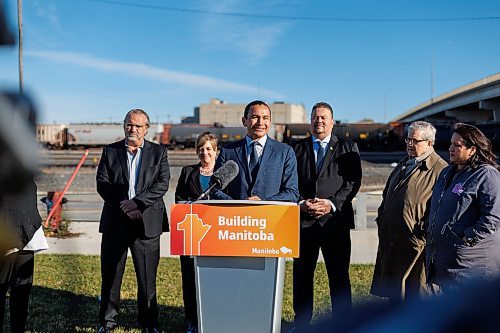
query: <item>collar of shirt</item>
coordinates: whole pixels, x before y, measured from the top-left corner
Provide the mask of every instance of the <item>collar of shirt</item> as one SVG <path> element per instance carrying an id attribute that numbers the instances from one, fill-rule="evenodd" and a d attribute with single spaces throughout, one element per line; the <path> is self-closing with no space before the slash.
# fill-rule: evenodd
<path id="1" fill-rule="evenodd" d="M 246 136 L 246 138 L 247 160 L 250 161 L 250 151 L 251 145 L 254 141 L 259 144 L 255 144 L 255 148 L 257 155 L 258 158 L 260 158 L 262 154 L 265 145 L 267 141 L 267 135 L 257 140 L 253 140 L 248 136 Z"/>
<path id="2" fill-rule="evenodd" d="M 420 156 L 415 158 L 416 161 L 414 162 L 420 162 L 426 159 L 434 150 L 432 147 L 429 147 L 429 148 L 425 153 Z"/>
<path id="3" fill-rule="evenodd" d="M 134 198 L 136 194 L 136 184 L 138 175 L 138 171 L 140 167 L 144 142 L 141 146 L 137 148 L 137 150 L 135 154 L 130 151 L 128 147 L 125 142 L 127 154 L 127 163 L 129 175 L 129 187 L 128 194 L 130 199 Z"/>
<path id="4" fill-rule="evenodd" d="M 251 144 L 251 143 L 255 141 L 259 143 L 260 144 L 256 146 L 259 146 L 264 147 L 267 141 L 267 135 L 257 140 L 252 140 L 248 135 L 244 138 L 246 138 L 246 144 L 247 148 L 249 148 Z"/>
<path id="5" fill-rule="evenodd" d="M 321 140 L 320 139 L 315 137 L 316 136 L 311 136 L 312 138 L 313 143 L 322 144 L 320 145 L 324 146 L 329 143 L 329 142 L 331 139 L 331 134 Z"/>
<path id="6" fill-rule="evenodd" d="M 425 160 L 426 158 L 430 156 L 430 154 L 434 151 L 433 148 L 429 148 L 425 153 L 417 157 L 412 157 L 408 159 L 405 163 L 406 166 L 410 166 L 421 162 Z"/>
<path id="7" fill-rule="evenodd" d="M 124 144 L 127 152 L 130 153 L 131 153 L 131 152 L 128 145 L 127 146 L 127 141 L 125 138 L 124 142 L 125 142 Z M 143 140 L 142 144 L 140 144 L 142 145 L 137 148 L 142 150 L 144 146 L 145 141 Z"/>

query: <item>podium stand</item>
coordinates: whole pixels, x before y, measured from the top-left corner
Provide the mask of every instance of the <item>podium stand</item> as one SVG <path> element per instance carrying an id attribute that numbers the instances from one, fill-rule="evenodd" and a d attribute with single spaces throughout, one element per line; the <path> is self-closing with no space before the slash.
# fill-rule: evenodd
<path id="1" fill-rule="evenodd" d="M 195 260 L 195 268 L 199 329 L 200 333 L 220 332 L 218 333 L 233 332 L 243 333 L 266 332 L 280 333 L 281 328 L 281 307 L 282 303 L 285 268 L 285 258 L 224 257 L 205 257 L 197 256 Z"/>
<path id="2" fill-rule="evenodd" d="M 299 240 L 299 208 L 295 203 L 238 200 L 230 201 L 218 201 L 213 200 L 191 205 L 185 204 L 172 208 L 173 226 L 173 232 L 180 234 L 173 236 L 171 254 L 190 254 L 194 256 L 199 333 L 263 333 L 267 332 L 278 333 L 281 329 L 281 315 L 285 269 L 285 257 L 297 257 Z M 196 234 L 193 222 L 206 226 L 205 236 L 197 243 L 190 239 L 186 240 L 186 234 Z M 222 226 L 228 228 L 241 228 L 240 240 L 232 239 L 220 228 L 223 223 L 232 224 Z M 182 233 L 184 250 L 179 252 L 179 237 Z M 186 221 L 190 222 L 189 232 L 186 231 Z M 226 215 L 229 222 L 221 222 Z M 182 223 L 184 228 L 178 229 Z M 204 241 L 208 245 L 205 250 Z"/>

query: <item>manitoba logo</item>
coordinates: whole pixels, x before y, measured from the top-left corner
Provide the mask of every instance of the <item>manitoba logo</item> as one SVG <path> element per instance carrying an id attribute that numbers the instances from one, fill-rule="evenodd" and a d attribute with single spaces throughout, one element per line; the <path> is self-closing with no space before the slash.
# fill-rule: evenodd
<path id="1" fill-rule="evenodd" d="M 186 214 L 184 220 L 176 224 L 179 231 L 183 231 L 184 235 L 184 253 L 192 255 L 200 255 L 201 242 L 208 232 L 212 225 L 204 224 L 202 219 L 196 214 Z"/>
<path id="2" fill-rule="evenodd" d="M 170 253 L 174 255 L 211 256 L 293 257 L 299 256 L 298 242 L 299 238 L 299 207 L 295 205 L 255 205 L 243 203 L 232 203 L 228 201 L 228 203 L 188 204 L 172 204 L 170 212 L 171 231 L 170 244 Z"/>

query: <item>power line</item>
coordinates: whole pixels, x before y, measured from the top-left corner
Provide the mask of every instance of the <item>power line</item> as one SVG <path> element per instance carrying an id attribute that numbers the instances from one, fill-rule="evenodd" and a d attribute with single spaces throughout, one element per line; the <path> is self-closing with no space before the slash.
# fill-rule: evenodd
<path id="1" fill-rule="evenodd" d="M 215 11 L 174 7 L 168 6 L 141 4 L 132 2 L 112 0 L 87 0 L 91 1 L 115 5 L 149 9 L 180 12 L 196 14 L 201 14 L 238 17 L 254 18 L 278 20 L 301 21 L 334 22 L 365 23 L 398 23 L 413 22 L 417 23 L 426 22 L 447 22 L 470 21 L 485 21 L 500 20 L 500 16 L 463 17 L 447 18 L 370 18 L 326 17 L 291 16 L 277 15 L 253 14 L 234 12 Z"/>

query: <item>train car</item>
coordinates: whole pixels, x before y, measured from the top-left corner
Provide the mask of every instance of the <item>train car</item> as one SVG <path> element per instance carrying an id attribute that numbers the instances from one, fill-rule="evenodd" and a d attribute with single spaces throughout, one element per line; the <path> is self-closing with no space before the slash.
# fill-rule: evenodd
<path id="1" fill-rule="evenodd" d="M 436 122 L 430 121 L 436 129 L 436 135 L 434 144 L 434 148 L 439 151 L 447 151 L 450 145 L 450 142 L 455 124 L 454 122 Z M 495 122 L 469 123 L 482 131 L 490 140 L 494 151 L 498 154 L 500 151 L 500 122 Z M 403 142 L 408 133 L 408 128 L 411 123 L 391 123 L 391 132 L 394 136 L 394 140 L 400 140 L 401 144 L 400 147 L 405 148 L 404 142 Z"/>
<path id="2" fill-rule="evenodd" d="M 171 125 L 168 129 L 168 135 L 163 134 L 161 143 L 165 145 L 170 149 L 177 149 L 194 148 L 196 139 L 200 134 L 207 131 L 211 131 L 211 127 L 209 125 L 189 124 L 178 124 L 176 125 Z M 165 131 L 165 125 L 164 128 Z"/>
<path id="3" fill-rule="evenodd" d="M 401 130 L 395 131 L 396 127 L 390 124 L 380 123 L 338 123 L 334 125 L 333 132 L 338 138 L 349 139 L 355 141 L 361 150 L 368 151 L 382 151 L 399 150 L 404 149 L 404 143 L 400 134 Z M 310 136 L 310 124 L 291 124 L 287 125 L 283 134 L 283 142 L 293 145 L 299 140 Z"/>
<path id="4" fill-rule="evenodd" d="M 65 129 L 67 125 L 61 124 L 36 124 L 36 138 L 38 143 L 45 147 L 50 149 L 55 148 L 63 148 L 65 139 L 63 137 L 64 133 L 64 129 Z"/>
<path id="5" fill-rule="evenodd" d="M 450 145 L 450 141 L 452 136 L 455 123 L 433 123 L 437 131 L 436 135 L 435 150 L 448 150 Z M 493 149 L 496 153 L 500 153 L 500 122 L 485 122 L 483 123 L 469 123 L 474 126 L 475 126 L 484 133 L 487 138 L 491 141 Z"/>
<path id="6" fill-rule="evenodd" d="M 222 146 L 228 143 L 236 141 L 241 139 L 245 137 L 247 131 L 246 127 L 240 126 L 236 127 L 221 127 L 213 128 L 217 136 L 219 142 L 219 146 Z"/>
<path id="7" fill-rule="evenodd" d="M 92 147 L 103 146 L 110 143 L 118 141 L 124 138 L 124 132 L 123 125 L 113 124 L 87 125 L 89 124 L 72 124 L 67 127 L 67 147 L 75 147 L 79 146 L 84 147 Z"/>
<path id="8" fill-rule="evenodd" d="M 492 144 L 493 148 L 493 149 L 497 154 L 500 153 L 500 121 L 495 121 L 497 122 L 492 122 L 476 124 L 476 125 L 490 140 Z"/>
<path id="9" fill-rule="evenodd" d="M 43 125 L 37 125 L 37 141 L 50 149 L 69 149 L 96 147 L 100 147 L 113 142 L 124 139 L 124 131 L 123 124 L 93 124 Z M 158 142 L 159 135 L 161 134 L 162 127 L 152 123 L 145 138 L 154 142 Z"/>
<path id="10" fill-rule="evenodd" d="M 69 148 L 74 147 L 100 147 L 110 143 L 122 140 L 124 137 L 124 129 L 123 124 L 70 124 L 67 128 L 67 145 Z M 162 129 L 162 125 L 151 124 L 145 137 L 149 141 L 157 142 Z"/>
<path id="11" fill-rule="evenodd" d="M 217 138 L 220 146 L 222 146 L 230 142 L 236 141 L 244 137 L 246 133 L 246 128 L 242 126 L 233 127 L 227 126 L 229 127 L 208 125 L 190 124 L 180 124 L 174 125 L 164 126 L 164 131 L 162 135 L 162 143 L 171 149 L 179 149 L 194 148 L 197 137 L 202 133 L 208 131 L 212 132 Z"/>
<path id="12" fill-rule="evenodd" d="M 356 142 L 360 150 L 365 151 L 388 151 L 400 148 L 404 148 L 402 145 L 401 138 L 397 134 L 393 132 L 393 126 L 383 123 L 342 123 L 334 126 L 334 134 L 341 138 L 350 139 Z"/>
<path id="13" fill-rule="evenodd" d="M 51 149 L 73 149 L 87 147 L 99 147 L 124 138 L 123 124 L 38 124 L 37 129 L 37 139 L 42 145 Z M 405 150 L 404 138 L 407 136 L 409 123 L 337 123 L 334 127 L 334 134 L 341 138 L 354 140 L 362 151 L 400 151 Z M 151 141 L 161 143 L 171 149 L 177 149 L 194 148 L 196 139 L 202 132 L 211 131 L 217 136 L 220 146 L 241 139 L 246 135 L 247 129 L 243 126 L 232 126 L 189 124 L 152 124 L 149 129 L 146 138 Z M 272 124 L 268 134 L 271 138 L 292 145 L 299 140 L 310 136 L 310 123 L 303 124 Z M 433 123 L 437 130 L 435 146 L 436 150 L 447 150 L 452 136 L 454 123 Z M 500 149 L 500 122 L 474 123 L 491 140 L 494 150 L 498 153 Z"/>
<path id="14" fill-rule="evenodd" d="M 310 124 L 306 123 L 302 124 L 290 124 L 286 125 L 284 130 L 282 142 L 293 146 L 296 142 L 302 139 L 310 136 Z"/>

